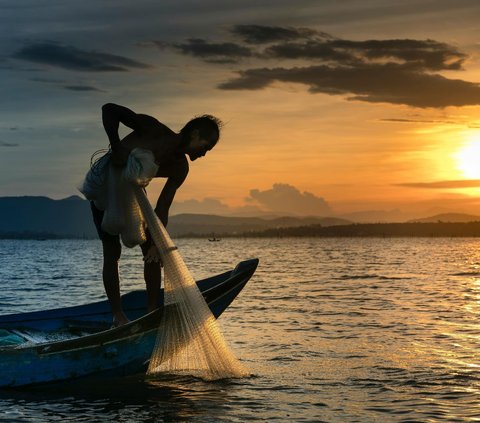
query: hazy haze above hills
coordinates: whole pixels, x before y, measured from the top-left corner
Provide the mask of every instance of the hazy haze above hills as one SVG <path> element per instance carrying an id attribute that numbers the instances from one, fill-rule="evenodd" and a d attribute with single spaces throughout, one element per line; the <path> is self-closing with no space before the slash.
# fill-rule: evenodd
<path id="1" fill-rule="evenodd" d="M 25 197 L 0 197 L 0 236 L 5 237 L 17 237 L 20 233 L 24 237 L 40 237 L 45 236 L 87 238 L 97 238 L 96 230 L 92 221 L 89 202 L 77 196 L 73 196 L 60 200 L 54 200 L 44 197 L 23 196 Z M 273 216 L 243 217 L 185 213 L 170 216 L 168 230 L 172 236 L 192 236 L 216 234 L 226 234 L 237 235 L 248 232 L 257 232 L 279 228 L 307 227 L 313 225 L 325 227 L 347 225 L 354 223 L 376 223 L 389 222 L 388 215 L 392 217 L 391 222 L 397 221 L 393 217 L 399 217 L 396 212 L 383 212 L 378 211 L 349 215 L 350 219 L 332 216 L 321 217 Z M 407 222 L 463 222 L 480 221 L 480 216 L 457 213 L 449 213 L 411 219 Z"/>

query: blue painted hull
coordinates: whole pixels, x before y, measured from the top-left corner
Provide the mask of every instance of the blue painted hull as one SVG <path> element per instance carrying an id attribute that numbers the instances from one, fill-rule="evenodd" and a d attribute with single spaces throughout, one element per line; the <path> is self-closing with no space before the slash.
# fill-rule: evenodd
<path id="1" fill-rule="evenodd" d="M 107 301 L 67 308 L 0 316 L 0 328 L 11 333 L 34 339 L 40 334 L 47 340 L 39 343 L 27 342 L 16 345 L 0 347 L 0 387 L 15 387 L 87 377 L 112 377 L 125 376 L 145 372 L 149 359 L 154 347 L 157 333 L 163 314 L 169 311 L 162 306 L 152 313 L 142 315 L 146 305 L 146 291 L 136 291 L 123 296 L 122 300 L 126 313 L 132 321 L 128 324 L 118 328 L 108 329 L 111 319 L 110 308 Z M 215 317 L 219 316 L 230 304 L 243 288 L 255 271 L 258 264 L 258 258 L 239 263 L 235 269 L 197 282 L 199 287 Z"/>

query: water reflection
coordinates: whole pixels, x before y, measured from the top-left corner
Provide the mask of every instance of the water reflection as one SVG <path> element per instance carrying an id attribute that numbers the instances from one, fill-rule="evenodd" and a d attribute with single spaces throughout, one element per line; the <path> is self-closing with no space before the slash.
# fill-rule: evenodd
<path id="1" fill-rule="evenodd" d="M 55 390 L 1 393 L 0 398 L 0 420 L 8 421 L 9 415 L 24 421 L 51 421 L 60 419 L 75 421 L 307 421 L 351 422 L 400 421 L 473 421 L 479 417 L 480 373 L 480 239 L 224 239 L 219 243 L 210 243 L 206 240 L 181 240 L 177 243 L 188 266 L 197 279 L 225 271 L 240 260 L 258 256 L 262 262 L 254 277 L 220 320 L 226 338 L 238 356 L 257 377 L 213 384 L 194 380 L 132 380 L 62 388 L 59 395 Z M 49 241 L 42 243 L 42 249 L 28 244 L 17 245 L 18 261 L 12 271 L 12 244 L 3 247 L 0 240 L 0 282 L 4 281 L 0 300 L 3 313 L 68 303 L 78 303 L 104 296 L 95 242 L 78 246 L 74 242 L 49 246 Z M 121 264 L 123 292 L 143 287 L 142 264 L 138 251 L 126 249 Z M 75 250 L 75 264 L 64 251 Z M 33 275 L 30 269 L 37 258 L 41 258 Z M 66 268 L 71 268 L 76 279 L 73 284 Z M 47 255 L 57 253 L 55 260 Z"/>
<path id="2" fill-rule="evenodd" d="M 0 409 L 9 411 L 0 417 L 0 421 L 14 421 L 19 418 L 28 421 L 56 421 L 63 416 L 70 421 L 101 421 L 136 422 L 162 421 L 173 422 L 194 420 L 201 421 L 221 420 L 223 413 L 231 407 L 230 400 L 235 397 L 237 388 L 243 383 L 228 381 L 206 382 L 196 379 L 170 376 L 164 378 L 146 379 L 139 377 L 124 378 L 105 381 L 96 381 L 72 382 L 18 390 L 0 390 Z"/>

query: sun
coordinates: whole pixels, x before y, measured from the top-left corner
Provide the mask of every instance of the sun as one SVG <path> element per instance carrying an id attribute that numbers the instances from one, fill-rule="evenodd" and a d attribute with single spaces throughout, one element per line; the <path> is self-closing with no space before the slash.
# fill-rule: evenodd
<path id="1" fill-rule="evenodd" d="M 457 169 L 460 171 L 464 178 L 471 179 L 480 179 L 480 135 L 476 135 L 468 140 L 455 155 L 455 157 L 457 164 Z"/>

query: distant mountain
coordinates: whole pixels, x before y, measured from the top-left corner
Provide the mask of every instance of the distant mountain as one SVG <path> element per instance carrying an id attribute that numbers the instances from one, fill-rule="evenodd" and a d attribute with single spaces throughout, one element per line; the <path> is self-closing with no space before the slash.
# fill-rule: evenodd
<path id="1" fill-rule="evenodd" d="M 316 217 L 238 217 L 198 214 L 180 214 L 169 217 L 168 231 L 174 237 L 198 236 L 207 237 L 214 235 L 218 237 L 242 235 L 253 236 L 403 236 L 480 236 L 480 216 L 458 213 L 443 213 L 424 218 L 416 219 L 403 223 L 358 223 L 352 224 L 351 220 L 329 217 L 322 218 Z M 77 196 L 56 200 L 45 197 L 24 196 L 26 197 L 0 197 L 0 238 L 42 239 L 47 238 L 97 238 L 96 230 L 92 220 L 89 202 Z M 396 211 L 392 211 L 390 217 L 396 216 Z M 381 218 L 380 212 L 376 217 Z"/>
<path id="2" fill-rule="evenodd" d="M 55 200 L 45 197 L 24 196 L 26 197 L 0 197 L 0 238 L 97 238 L 96 230 L 92 220 L 89 202 L 78 196 L 74 196 L 59 200 Z M 251 231 L 258 231 L 277 228 L 306 226 L 307 225 L 319 225 L 323 226 L 344 225 L 352 222 L 344 219 L 307 217 L 278 217 L 272 218 L 250 217 L 231 217 L 196 214 L 181 214 L 170 217 L 168 228 L 170 234 L 175 237 L 193 235 L 233 235 Z"/>
<path id="3" fill-rule="evenodd" d="M 96 236 L 96 230 L 92 220 L 89 202 L 77 196 L 73 196 L 60 200 L 55 200 L 45 197 L 23 196 L 25 197 L 0 197 L 0 237 L 24 235 L 23 237 L 53 236 L 58 237 L 90 238 Z"/>
<path id="4" fill-rule="evenodd" d="M 214 234 L 218 235 L 235 234 L 239 234 L 251 231 L 258 231 L 277 228 L 296 227 L 311 225 L 331 226 L 338 225 L 344 225 L 352 222 L 347 220 L 327 217 L 328 218 L 304 217 L 280 217 L 268 219 L 257 217 L 231 217 L 211 215 L 193 214 L 181 214 L 170 217 L 168 227 L 169 233 L 173 236 L 202 235 Z"/>
<path id="5" fill-rule="evenodd" d="M 371 223 L 404 222 L 408 219 L 412 217 L 412 214 L 407 214 L 397 209 L 392 210 L 367 210 L 355 212 L 348 213 L 341 216 L 342 218 L 358 223 Z"/>
<path id="6" fill-rule="evenodd" d="M 382 238 L 403 237 L 426 237 L 430 238 L 437 237 L 480 237 L 480 221 L 472 222 L 431 222 L 421 223 L 417 222 L 407 223 L 361 223 L 326 227 L 318 225 L 313 225 L 298 227 L 278 228 L 274 230 L 269 230 L 248 233 L 248 237 L 345 237 L 350 238 L 359 237 L 363 238 L 370 237 Z"/>
<path id="7" fill-rule="evenodd" d="M 433 222 L 433 223 L 440 222 L 476 222 L 480 221 L 480 216 L 466 214 L 460 213 L 442 213 L 429 217 L 417 219 L 413 219 L 408 222 L 428 223 Z"/>

